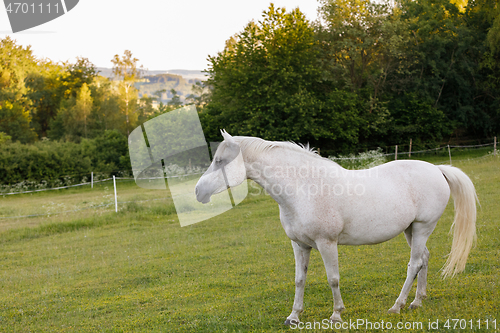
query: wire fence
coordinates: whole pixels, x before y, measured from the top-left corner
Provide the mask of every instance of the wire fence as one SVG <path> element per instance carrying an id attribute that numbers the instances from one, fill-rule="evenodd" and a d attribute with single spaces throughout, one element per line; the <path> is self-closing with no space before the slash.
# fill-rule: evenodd
<path id="1" fill-rule="evenodd" d="M 340 156 L 329 156 L 328 158 L 333 161 L 348 169 L 352 169 L 369 168 L 389 161 L 405 159 L 418 159 L 425 160 L 434 164 L 448 164 L 452 165 L 453 161 L 457 162 L 464 159 L 468 160 L 478 158 L 483 158 L 491 155 L 496 156 L 498 152 L 496 148 L 496 137 L 489 143 L 470 145 L 445 145 L 434 148 L 412 151 L 411 144 L 403 146 L 409 150 L 403 151 L 400 150 L 398 145 L 389 147 L 385 149 L 379 148 L 354 155 Z M 393 152 L 387 153 L 386 150 L 392 150 Z"/>
<path id="2" fill-rule="evenodd" d="M 10 192 L 0 191 L 0 196 L 32 193 L 48 191 L 66 189 L 88 185 L 90 185 L 92 189 L 94 185 L 103 182 L 110 181 L 114 179 L 119 180 L 124 180 L 135 181 L 134 177 L 117 177 L 113 176 L 108 178 L 96 180 L 91 180 L 91 182 L 86 182 L 64 186 L 53 187 L 49 188 L 42 188 L 31 190 L 20 191 Z M 170 178 L 180 178 L 189 176 L 193 175 L 202 174 L 197 172 L 187 174 L 179 175 L 173 175 L 165 177 L 165 179 Z M 162 177 L 152 177 L 146 179 L 159 179 Z M 16 183 L 13 187 L 18 187 Z M 38 183 L 34 186 L 40 186 Z M 4 189 L 9 187 L 5 186 L 4 185 Z"/>
<path id="3" fill-rule="evenodd" d="M 432 153 L 437 151 L 449 149 L 454 148 L 459 148 L 463 149 L 468 148 L 494 147 L 494 153 L 496 156 L 496 141 L 494 142 L 485 144 L 473 145 L 451 145 L 441 146 L 434 148 L 424 150 L 414 151 L 408 150 L 410 151 L 400 151 L 396 148 L 394 153 L 381 153 L 381 156 L 388 157 L 393 155 L 396 161 L 397 157 L 401 155 L 407 155 L 411 158 L 411 155 L 426 153 Z M 359 156 L 354 156 L 350 157 L 329 157 L 330 159 L 335 160 L 355 160 L 364 159 L 367 157 Z M 397 145 L 393 147 L 399 147 Z"/>
<path id="4" fill-rule="evenodd" d="M 92 173 L 90 177 L 91 181 L 68 185 L 48 188 L 40 188 L 18 191 L 0 192 L 0 220 L 12 220 L 29 218 L 48 217 L 58 215 L 82 213 L 91 210 L 110 210 L 114 208 L 115 212 L 128 206 L 137 204 L 148 205 L 159 204 L 163 205 L 173 203 L 170 194 L 167 189 L 163 194 L 157 190 L 150 190 L 142 189 L 135 185 L 133 177 L 113 177 L 102 178 L 102 174 Z M 493 142 L 474 145 L 447 145 L 429 149 L 414 151 L 398 151 L 396 145 L 394 153 L 385 153 L 382 148 L 354 155 L 330 157 L 328 158 L 346 168 L 353 169 L 368 168 L 394 160 L 403 159 L 421 159 L 436 164 L 451 164 L 464 159 L 468 160 L 485 158 L 489 156 L 497 156 L 496 143 L 496 137 Z M 201 172 L 192 172 L 194 173 L 171 175 L 164 178 L 173 178 L 191 176 Z M 58 194 L 42 196 L 34 194 L 55 190 Z M 13 198 L 24 194 L 23 199 L 17 201 Z M 122 175 L 132 174 L 130 171 L 120 171 Z M 72 189 L 76 191 L 63 191 Z M 11 196 L 11 200 L 6 200 Z M 0 223 L 0 232 L 2 228 Z"/>
<path id="5" fill-rule="evenodd" d="M 117 211 L 139 205 L 144 208 L 169 205 L 173 202 L 168 190 L 158 191 L 160 190 L 142 189 L 135 185 L 134 178 L 122 177 L 116 177 L 95 181 L 92 189 L 90 183 L 77 184 L 60 188 L 51 188 L 11 194 L 7 193 L 0 195 L 0 232 L 13 226 L 11 222 L 2 223 L 1 221 L 11 220 L 30 219 L 29 225 L 34 225 L 42 222 L 49 218 L 71 216 L 71 218 L 84 217 L 93 212 Z"/>

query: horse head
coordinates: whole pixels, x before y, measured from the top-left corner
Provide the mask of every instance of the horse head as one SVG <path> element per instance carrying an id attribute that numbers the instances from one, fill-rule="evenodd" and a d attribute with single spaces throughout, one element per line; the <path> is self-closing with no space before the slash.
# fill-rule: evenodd
<path id="1" fill-rule="evenodd" d="M 233 137 L 224 130 L 220 130 L 224 140 L 219 146 L 214 156 L 211 164 L 207 170 L 202 176 L 197 183 L 195 190 L 196 197 L 198 201 L 204 204 L 209 202 L 212 195 L 222 192 L 230 187 L 234 187 L 240 185 L 246 178 L 246 169 L 240 147 Z"/>

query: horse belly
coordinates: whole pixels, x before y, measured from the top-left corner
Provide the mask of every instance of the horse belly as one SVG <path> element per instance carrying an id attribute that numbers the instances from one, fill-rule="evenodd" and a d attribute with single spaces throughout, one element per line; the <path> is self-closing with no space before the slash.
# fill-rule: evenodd
<path id="1" fill-rule="evenodd" d="M 392 220 L 378 221 L 374 220 L 364 221 L 351 221 L 350 223 L 346 223 L 343 231 L 339 234 L 338 243 L 342 245 L 368 245 L 381 243 L 389 240 L 395 237 L 404 231 L 413 221 L 413 219 L 408 218 L 403 220 Z"/>
<path id="2" fill-rule="evenodd" d="M 352 245 L 364 245 L 375 244 L 387 241 L 395 237 L 404 231 L 416 218 L 417 208 L 409 198 L 407 194 L 403 192 L 399 192 L 399 197 L 389 197 L 379 196 L 370 200 L 361 200 L 357 203 L 354 199 L 348 213 L 344 215 L 343 229 L 339 235 L 339 244 Z M 366 203 L 372 201 L 373 205 Z"/>

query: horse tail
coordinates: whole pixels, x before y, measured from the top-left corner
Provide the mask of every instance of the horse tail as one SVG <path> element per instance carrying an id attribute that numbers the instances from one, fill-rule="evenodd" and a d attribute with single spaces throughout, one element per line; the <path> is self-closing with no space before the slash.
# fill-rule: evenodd
<path id="1" fill-rule="evenodd" d="M 454 221 L 450 230 L 450 235 L 453 230 L 453 238 L 451 251 L 442 270 L 443 279 L 449 276 L 453 277 L 456 274 L 462 272 L 465 268 L 468 255 L 473 245 L 476 241 L 476 200 L 478 201 L 474 186 L 470 178 L 458 168 L 450 166 L 438 166 L 438 167 L 448 182 L 454 201 L 455 214 Z"/>

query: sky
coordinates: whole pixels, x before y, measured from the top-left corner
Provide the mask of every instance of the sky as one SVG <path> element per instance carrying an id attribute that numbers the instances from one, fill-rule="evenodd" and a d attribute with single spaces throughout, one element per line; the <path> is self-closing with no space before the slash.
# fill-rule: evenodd
<path id="1" fill-rule="evenodd" d="M 17 45 L 30 46 L 36 58 L 48 58 L 56 62 L 65 61 L 75 62 L 78 56 L 87 58 L 98 67 L 112 68 L 111 60 L 115 54 L 123 55 L 125 50 L 130 50 L 144 68 L 151 70 L 185 69 L 190 70 L 203 70 L 208 68 L 207 57 L 223 50 L 226 40 L 236 33 L 241 32 L 248 22 L 252 20 L 258 21 L 262 19 L 262 12 L 268 8 L 271 0 L 146 0 L 81 0 L 72 10 L 54 20 L 22 32 L 13 33 L 9 21 L 5 7 L 0 2 L 0 39 L 9 36 L 17 41 Z M 315 0 L 274 0 L 275 7 L 284 7 L 289 11 L 294 8 L 299 7 L 309 20 L 316 20 L 319 3 Z"/>

